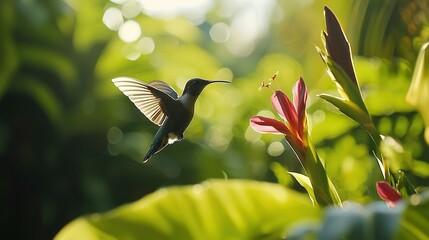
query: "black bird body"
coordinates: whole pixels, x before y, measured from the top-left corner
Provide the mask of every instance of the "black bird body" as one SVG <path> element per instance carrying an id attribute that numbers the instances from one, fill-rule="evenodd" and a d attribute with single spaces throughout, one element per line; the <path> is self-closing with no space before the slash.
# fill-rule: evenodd
<path id="1" fill-rule="evenodd" d="M 144 162 L 148 161 L 150 157 L 163 149 L 167 145 L 183 139 L 184 132 L 189 125 L 193 117 L 195 102 L 202 91 L 209 83 L 222 82 L 230 83 L 227 81 L 211 81 L 195 78 L 188 81 L 186 85 L 182 96 L 179 99 L 176 92 L 167 84 L 161 81 L 155 81 L 150 83 L 146 83 L 127 77 L 120 77 L 112 80 L 115 85 L 135 104 L 146 117 L 160 127 L 155 135 L 147 153 L 144 158 Z"/>
<path id="2" fill-rule="evenodd" d="M 184 132 L 189 125 L 193 117 L 193 108 L 191 112 L 179 101 L 177 101 L 173 111 L 170 116 L 167 117 L 155 135 L 148 151 L 144 159 L 145 161 L 149 159 L 152 155 L 162 150 L 167 144 L 171 144 L 177 141 L 182 140 Z"/>

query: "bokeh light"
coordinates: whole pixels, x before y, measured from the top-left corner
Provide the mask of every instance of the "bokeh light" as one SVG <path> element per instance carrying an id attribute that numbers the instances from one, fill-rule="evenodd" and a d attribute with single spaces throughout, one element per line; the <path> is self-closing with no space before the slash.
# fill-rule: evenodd
<path id="1" fill-rule="evenodd" d="M 268 154 L 275 157 L 279 156 L 283 153 L 285 149 L 284 145 L 280 142 L 279 141 L 275 141 L 275 142 L 270 143 L 267 149 Z"/>
<path id="2" fill-rule="evenodd" d="M 119 30 L 119 29 L 123 23 L 123 20 L 121 11 L 117 8 L 111 7 L 106 10 L 103 16 L 102 22 L 110 29 L 113 30 Z"/>
<path id="3" fill-rule="evenodd" d="M 139 14 L 141 10 L 141 6 L 139 2 L 137 1 L 127 1 L 122 7 L 122 14 L 125 18 L 130 19 L 134 18 L 135 17 Z"/>
<path id="4" fill-rule="evenodd" d="M 143 37 L 138 41 L 137 45 L 137 49 L 141 52 L 140 53 L 145 55 L 149 54 L 153 52 L 155 48 L 155 43 L 153 39 L 149 37 Z"/>
<path id="5" fill-rule="evenodd" d="M 209 32 L 210 32 L 210 35 L 213 41 L 219 43 L 223 43 L 227 41 L 228 41 L 230 34 L 230 30 L 228 25 L 222 22 L 221 22 L 214 24 L 211 28 Z"/>
<path id="6" fill-rule="evenodd" d="M 142 32 L 141 31 L 140 25 L 135 21 L 133 20 L 129 20 L 124 23 L 121 26 L 118 32 L 119 37 L 125 42 L 130 43 L 135 41 L 140 37 Z"/>

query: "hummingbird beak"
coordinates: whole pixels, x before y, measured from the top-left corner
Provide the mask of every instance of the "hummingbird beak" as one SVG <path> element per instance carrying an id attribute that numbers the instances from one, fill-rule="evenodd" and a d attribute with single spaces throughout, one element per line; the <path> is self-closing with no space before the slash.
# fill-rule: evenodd
<path id="1" fill-rule="evenodd" d="M 211 80 L 210 82 L 209 80 L 207 84 L 216 83 L 232 83 L 230 81 L 222 80 Z"/>

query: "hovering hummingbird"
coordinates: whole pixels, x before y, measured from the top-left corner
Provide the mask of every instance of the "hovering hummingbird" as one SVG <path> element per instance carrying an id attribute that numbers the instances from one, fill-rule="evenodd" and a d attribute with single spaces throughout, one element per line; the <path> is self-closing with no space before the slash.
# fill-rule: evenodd
<path id="1" fill-rule="evenodd" d="M 198 78 L 190 79 L 186 84 L 185 88 L 181 97 L 179 98 L 177 92 L 169 85 L 162 81 L 153 81 L 149 83 L 145 83 L 135 79 L 127 77 L 119 77 L 111 80 L 135 105 L 147 118 L 160 127 L 153 139 L 149 149 L 144 158 L 144 163 L 148 161 L 152 156 L 162 150 L 167 145 L 183 139 L 183 134 L 193 118 L 195 102 L 202 91 L 208 84 L 219 82 L 228 83 L 231 82 L 220 80 L 211 81 Z"/>

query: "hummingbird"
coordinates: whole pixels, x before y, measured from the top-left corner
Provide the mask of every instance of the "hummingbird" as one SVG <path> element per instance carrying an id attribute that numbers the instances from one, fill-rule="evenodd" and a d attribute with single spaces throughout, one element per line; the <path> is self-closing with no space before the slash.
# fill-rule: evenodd
<path id="1" fill-rule="evenodd" d="M 148 151 L 143 160 L 144 164 L 155 154 L 159 152 L 169 144 L 182 140 L 184 132 L 187 128 L 193 118 L 196 100 L 206 86 L 213 83 L 230 83 L 229 81 L 219 80 L 206 80 L 199 78 L 194 78 L 187 81 L 182 95 L 179 98 L 176 91 L 171 86 L 164 82 L 158 80 L 147 83 L 128 77 L 120 77 L 111 79 L 115 86 L 121 90 L 149 120 L 160 127 L 154 137 Z"/>

